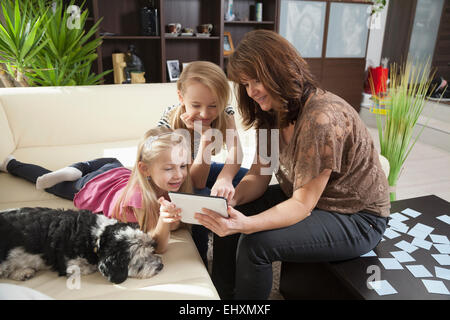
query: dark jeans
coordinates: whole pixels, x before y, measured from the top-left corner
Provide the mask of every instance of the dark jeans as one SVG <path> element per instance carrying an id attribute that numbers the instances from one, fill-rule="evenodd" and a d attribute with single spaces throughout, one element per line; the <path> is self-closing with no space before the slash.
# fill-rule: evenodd
<path id="1" fill-rule="evenodd" d="M 237 234 L 224 237 L 220 237 L 214 234 L 212 279 L 222 299 L 268 299 L 272 284 L 272 261 L 307 262 L 320 262 L 345 260 L 358 257 L 374 248 L 379 242 L 386 228 L 387 218 L 380 217 L 366 212 L 361 212 L 353 214 L 342 214 L 316 209 L 307 218 L 289 227 L 254 233 L 249 235 Z M 257 214 L 287 199 L 279 185 L 271 185 L 263 196 L 253 202 L 236 207 L 237 210 L 248 216 Z"/>
<path id="2" fill-rule="evenodd" d="M 75 181 L 67 181 L 59 183 L 44 190 L 47 192 L 68 200 L 73 200 L 76 193 L 89 181 L 98 175 L 114 168 L 121 167 L 123 166 L 116 158 L 100 158 L 94 160 L 83 162 L 78 162 L 69 166 L 76 168 L 82 172 L 82 177 Z M 7 170 L 9 173 L 15 176 L 20 177 L 35 184 L 38 177 L 51 172 L 50 170 L 33 164 L 23 163 L 13 159 L 8 163 Z"/>
<path id="3" fill-rule="evenodd" d="M 201 257 L 207 267 L 207 261 L 208 239 L 209 230 L 203 226 L 194 224 L 192 227 L 192 236 Z M 210 168 L 209 174 L 207 180 L 206 187 L 200 190 L 196 189 L 195 194 L 210 195 L 212 187 L 213 187 L 224 165 L 223 163 L 212 162 Z M 248 171 L 248 169 L 244 168 L 240 168 L 240 169 L 235 176 L 232 183 L 235 188 Z"/>

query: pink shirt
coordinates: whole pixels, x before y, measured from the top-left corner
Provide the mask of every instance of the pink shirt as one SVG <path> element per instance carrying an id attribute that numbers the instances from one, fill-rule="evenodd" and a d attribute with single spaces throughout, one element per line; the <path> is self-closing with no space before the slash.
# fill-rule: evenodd
<path id="1" fill-rule="evenodd" d="M 131 170 L 122 167 L 109 170 L 97 176 L 88 182 L 74 197 L 74 204 L 77 208 L 89 210 L 96 213 L 102 212 L 107 217 L 112 218 L 112 212 L 119 196 L 125 188 L 131 175 Z M 140 191 L 136 191 L 129 200 L 127 206 L 138 208 L 142 208 L 142 196 Z M 136 218 L 131 210 L 127 210 L 126 216 L 127 222 L 137 222 Z"/>

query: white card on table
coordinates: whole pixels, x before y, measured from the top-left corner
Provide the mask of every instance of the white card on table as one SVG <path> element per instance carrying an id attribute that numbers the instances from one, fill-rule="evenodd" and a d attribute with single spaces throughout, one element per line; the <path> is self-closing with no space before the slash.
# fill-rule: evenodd
<path id="1" fill-rule="evenodd" d="M 421 215 L 422 213 L 419 212 L 415 210 L 408 208 L 404 210 L 401 212 L 413 218 L 415 218 Z"/>
<path id="2" fill-rule="evenodd" d="M 411 228 L 407 234 L 421 239 L 425 239 L 434 229 L 435 228 L 419 223 L 418 223 L 412 228 Z"/>
<path id="3" fill-rule="evenodd" d="M 446 254 L 432 254 L 431 256 L 441 265 L 447 266 L 445 265 L 450 265 L 450 256 Z"/>
<path id="4" fill-rule="evenodd" d="M 450 254 L 450 245 L 448 244 L 436 244 L 435 242 L 434 247 L 442 254 Z"/>
<path id="5" fill-rule="evenodd" d="M 434 244 L 435 243 L 446 244 L 450 244 L 450 242 L 446 235 L 442 235 L 430 234 L 430 237 Z"/>
<path id="6" fill-rule="evenodd" d="M 377 256 L 375 252 L 372 250 L 367 253 L 360 256 L 361 257 L 372 257 Z"/>
<path id="7" fill-rule="evenodd" d="M 388 237 L 386 238 L 392 239 L 400 236 L 400 234 L 396 232 L 392 229 L 391 228 L 387 228 L 385 231 L 384 236 Z"/>
<path id="8" fill-rule="evenodd" d="M 403 240 L 396 244 L 395 245 L 395 246 L 409 253 L 411 253 L 418 249 L 418 248 L 411 244 Z"/>
<path id="9" fill-rule="evenodd" d="M 398 293 L 389 283 L 387 280 L 383 280 L 379 281 L 376 281 L 368 282 L 368 285 L 376 291 L 378 295 L 382 296 L 385 295 L 394 294 Z"/>
<path id="10" fill-rule="evenodd" d="M 379 258 L 380 261 L 383 265 L 386 270 L 399 270 L 403 269 L 402 265 L 394 258 Z"/>
<path id="11" fill-rule="evenodd" d="M 409 217 L 407 217 L 397 212 L 395 213 L 393 213 L 388 216 L 391 218 L 402 222 L 406 220 L 409 220 Z"/>
<path id="12" fill-rule="evenodd" d="M 429 293 L 433 293 L 450 295 L 450 293 L 443 282 L 439 280 L 422 280 L 422 281 Z"/>
<path id="13" fill-rule="evenodd" d="M 409 228 L 407 225 L 400 221 L 399 220 L 391 219 L 388 223 L 393 230 L 404 233 L 407 233 Z"/>
<path id="14" fill-rule="evenodd" d="M 433 275 L 422 265 L 407 265 L 406 267 L 416 278 L 429 277 L 433 277 Z"/>
<path id="15" fill-rule="evenodd" d="M 408 253 L 404 251 L 393 251 L 395 252 L 390 252 L 393 257 L 394 255 L 394 257 L 398 262 L 403 263 L 408 262 L 412 262 L 416 260 Z"/>
<path id="16" fill-rule="evenodd" d="M 437 277 L 448 280 L 450 280 L 450 269 L 447 269 L 435 266 L 435 270 L 436 276 Z"/>
<path id="17" fill-rule="evenodd" d="M 430 249 L 433 244 L 433 243 L 426 240 L 425 240 L 418 238 L 414 238 L 412 242 L 410 243 L 413 245 L 427 250 L 431 250 Z"/>
<path id="18" fill-rule="evenodd" d="M 450 225 L 450 216 L 446 215 L 440 215 L 442 216 L 439 216 L 436 218 Z"/>

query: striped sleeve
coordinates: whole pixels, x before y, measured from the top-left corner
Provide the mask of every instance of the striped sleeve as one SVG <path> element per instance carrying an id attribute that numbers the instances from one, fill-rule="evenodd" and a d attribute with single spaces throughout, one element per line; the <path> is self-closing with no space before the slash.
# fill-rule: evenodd
<path id="1" fill-rule="evenodd" d="M 158 127 L 162 127 L 171 128 L 170 121 L 170 116 L 172 112 L 173 111 L 179 106 L 177 105 L 173 105 L 166 108 L 162 116 L 158 122 L 157 125 Z"/>

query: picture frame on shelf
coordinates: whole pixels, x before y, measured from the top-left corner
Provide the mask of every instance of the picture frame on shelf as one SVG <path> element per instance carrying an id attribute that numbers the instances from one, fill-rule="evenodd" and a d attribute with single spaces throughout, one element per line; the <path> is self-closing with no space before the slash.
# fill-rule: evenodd
<path id="1" fill-rule="evenodd" d="M 224 56 L 228 56 L 232 54 L 234 50 L 234 47 L 231 34 L 230 32 L 225 31 L 224 34 L 223 48 L 224 52 L 223 51 Z"/>
<path id="2" fill-rule="evenodd" d="M 167 67 L 169 78 L 170 81 L 172 82 L 178 80 L 180 76 L 180 67 L 179 60 L 167 60 L 166 63 L 167 63 Z"/>

